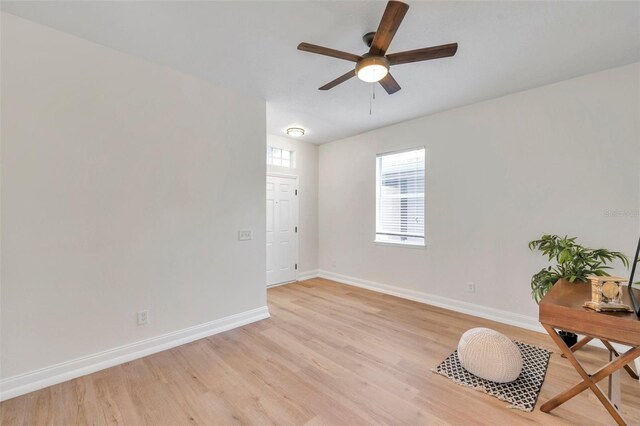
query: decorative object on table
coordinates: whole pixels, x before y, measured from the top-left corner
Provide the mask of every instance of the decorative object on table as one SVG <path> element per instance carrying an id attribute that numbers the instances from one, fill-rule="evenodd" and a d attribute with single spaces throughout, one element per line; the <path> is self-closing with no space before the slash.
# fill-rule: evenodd
<path id="1" fill-rule="evenodd" d="M 607 270 L 612 268 L 608 265 L 618 260 L 628 269 L 629 263 L 627 258 L 623 253 L 604 249 L 595 249 L 587 248 L 576 243 L 577 237 L 561 237 L 557 235 L 543 235 L 540 239 L 529 242 L 529 250 L 538 250 L 551 261 L 555 260 L 556 264 L 544 268 L 534 275 L 531 280 L 532 297 L 538 304 L 542 298 L 558 281 L 577 282 L 587 282 L 588 275 L 607 276 Z M 572 332 L 562 332 L 558 333 L 569 347 L 577 342 L 577 336 Z"/>
<path id="2" fill-rule="evenodd" d="M 523 364 L 520 376 L 514 381 L 507 383 L 499 383 L 480 378 L 466 370 L 462 365 L 458 357 L 458 351 L 455 351 L 432 371 L 448 378 L 457 384 L 469 387 L 481 392 L 486 393 L 510 404 L 507 408 L 515 408 L 530 413 L 535 407 L 546 373 L 551 352 L 546 349 L 514 341 L 521 353 Z"/>
<path id="3" fill-rule="evenodd" d="M 584 303 L 584 306 L 599 312 L 604 311 L 610 311 L 633 312 L 629 305 L 622 303 L 622 295 L 621 282 L 626 282 L 626 278 L 607 276 L 601 276 L 591 275 L 587 277 L 591 283 L 591 300 Z"/>
<path id="4" fill-rule="evenodd" d="M 493 382 L 504 383 L 512 382 L 518 378 L 522 370 L 523 360 L 519 349 L 506 335 L 487 328 L 473 328 L 464 333 L 461 337 L 458 346 L 458 356 L 461 364 L 466 370 L 479 377 Z"/>

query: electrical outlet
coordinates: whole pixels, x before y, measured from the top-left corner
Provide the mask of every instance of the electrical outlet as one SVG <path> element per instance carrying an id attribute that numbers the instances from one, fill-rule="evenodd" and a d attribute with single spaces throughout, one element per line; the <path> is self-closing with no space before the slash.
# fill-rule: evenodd
<path id="1" fill-rule="evenodd" d="M 468 282 L 467 285 L 467 292 L 470 293 L 475 293 L 476 289 L 475 284 L 474 282 Z"/>
<path id="2" fill-rule="evenodd" d="M 241 241 L 252 240 L 252 230 L 248 229 L 249 230 L 239 230 L 238 233 L 238 240 Z"/>
<path id="3" fill-rule="evenodd" d="M 143 325 L 148 324 L 149 318 L 149 314 L 148 310 L 145 310 L 137 312 L 137 324 L 139 325 Z"/>

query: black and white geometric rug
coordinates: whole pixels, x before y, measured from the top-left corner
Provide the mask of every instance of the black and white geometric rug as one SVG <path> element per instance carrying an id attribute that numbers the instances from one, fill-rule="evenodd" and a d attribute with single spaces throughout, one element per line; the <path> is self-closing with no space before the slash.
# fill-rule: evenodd
<path id="1" fill-rule="evenodd" d="M 516 408 L 528 412 L 533 411 L 537 401 L 546 373 L 551 353 L 546 349 L 514 341 L 521 351 L 523 362 L 522 374 L 514 381 L 509 383 L 498 383 L 489 381 L 476 376 L 464 369 L 460 363 L 456 350 L 432 371 L 449 378 L 457 384 L 470 387 L 493 396 L 499 399 L 510 403 L 509 408 Z"/>

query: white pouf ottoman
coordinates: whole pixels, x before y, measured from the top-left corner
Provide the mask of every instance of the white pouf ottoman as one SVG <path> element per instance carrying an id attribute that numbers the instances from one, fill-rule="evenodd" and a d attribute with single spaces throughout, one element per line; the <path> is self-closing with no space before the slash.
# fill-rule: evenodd
<path id="1" fill-rule="evenodd" d="M 517 380 L 522 370 L 523 361 L 521 353 L 517 345 L 504 335 L 494 330 L 483 328 L 473 328 L 463 334 L 458 345 L 458 355 L 460 362 L 465 369 L 476 376 L 495 382 L 505 383 Z"/>

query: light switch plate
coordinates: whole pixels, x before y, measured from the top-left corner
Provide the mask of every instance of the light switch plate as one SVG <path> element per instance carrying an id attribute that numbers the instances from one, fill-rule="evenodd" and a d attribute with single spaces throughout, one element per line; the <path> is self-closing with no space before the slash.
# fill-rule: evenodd
<path id="1" fill-rule="evenodd" d="M 248 229 L 249 230 L 239 230 L 238 233 L 238 240 L 241 241 L 252 240 L 252 230 Z"/>

